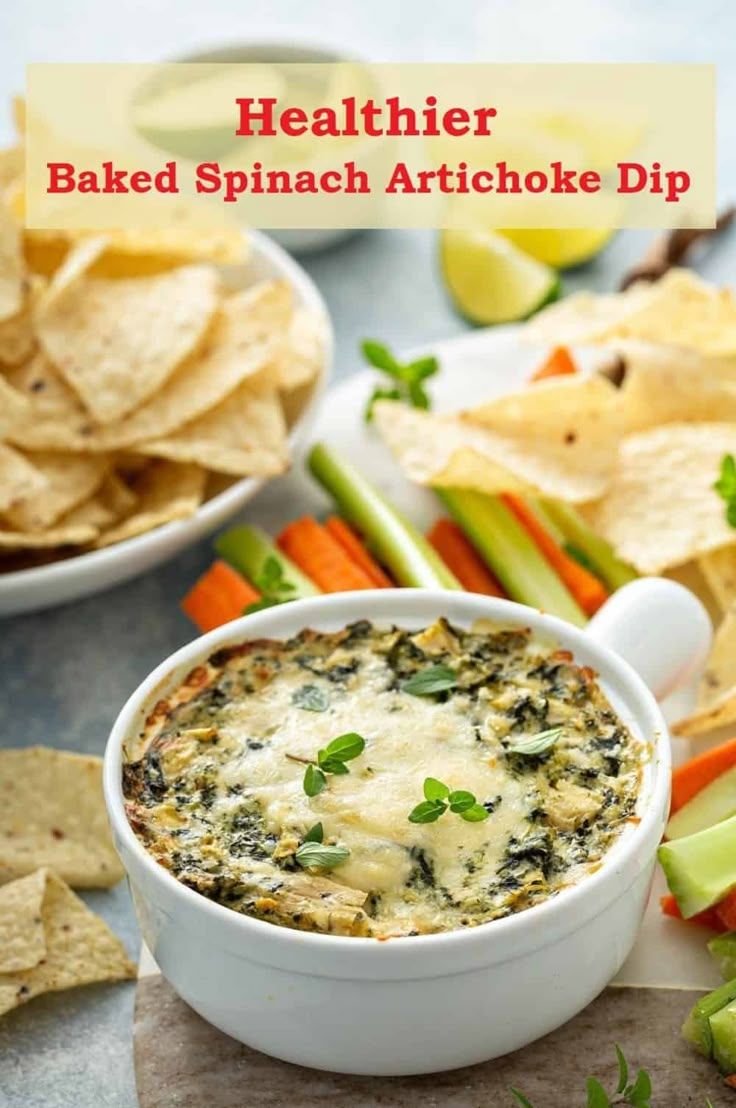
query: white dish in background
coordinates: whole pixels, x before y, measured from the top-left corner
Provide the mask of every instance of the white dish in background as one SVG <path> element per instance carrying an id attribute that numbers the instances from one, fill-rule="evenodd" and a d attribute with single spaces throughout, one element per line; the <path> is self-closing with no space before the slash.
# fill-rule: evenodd
<path id="1" fill-rule="evenodd" d="M 150 570 L 212 532 L 236 514 L 267 483 L 267 479 L 251 477 L 238 480 L 203 503 L 191 517 L 168 523 L 143 534 L 105 548 L 36 567 L 0 574 L 0 617 L 41 609 L 94 594 Z M 296 304 L 321 312 L 325 321 L 325 353 L 322 371 L 315 380 L 302 410 L 288 435 L 292 457 L 298 458 L 315 418 L 333 360 L 334 336 L 325 302 L 311 279 L 286 251 L 266 235 L 254 231 L 248 233 L 250 253 L 244 266 L 227 268 L 227 281 L 237 287 L 245 287 L 264 279 L 286 278 L 292 286 Z"/>
<path id="2" fill-rule="evenodd" d="M 324 64 L 344 62 L 358 62 L 364 59 L 350 49 L 326 42 L 316 37 L 303 37 L 287 39 L 267 35 L 254 37 L 229 44 L 190 51 L 169 60 L 174 62 L 191 63 L 229 63 L 234 64 L 289 63 Z M 273 229 L 268 232 L 273 239 L 290 252 L 297 255 L 315 253 L 355 235 L 358 229 L 347 227 L 316 227 L 307 229 L 295 228 Z M 371 160 L 370 151 L 365 151 L 364 164 L 366 159 Z"/>
<path id="3" fill-rule="evenodd" d="M 411 589 L 333 594 L 272 608 L 230 623 L 188 644 L 162 663 L 132 695 L 117 719 L 105 752 L 104 789 L 115 844 L 127 871 L 144 939 L 165 976 L 190 1006 L 221 1030 L 255 1048 L 293 1063 L 346 1073 L 393 1075 L 440 1071 L 477 1063 L 519 1048 L 558 1027 L 586 1006 L 616 974 L 633 946 L 647 902 L 655 859 L 670 804 L 670 750 L 665 720 L 645 680 L 658 689 L 687 678 L 689 669 L 701 663 L 710 643 L 710 622 L 700 602 L 680 585 L 659 579 L 635 580 L 614 595 L 584 631 L 531 609 L 508 601 L 449 591 Z M 617 714 L 653 752 L 643 768 L 637 816 L 609 850 L 597 871 L 542 903 L 517 914 L 468 929 L 385 941 L 301 932 L 238 914 L 184 886 L 146 851 L 126 819 L 121 779 L 123 743 L 140 728 L 152 707 L 216 649 L 251 638 L 291 636 L 306 626 L 332 631 L 361 618 L 413 628 L 426 625 L 441 615 L 465 628 L 481 618 L 527 627 L 573 652 L 578 663 L 593 666 Z M 622 644 L 632 650 L 642 675 L 613 651 Z"/>

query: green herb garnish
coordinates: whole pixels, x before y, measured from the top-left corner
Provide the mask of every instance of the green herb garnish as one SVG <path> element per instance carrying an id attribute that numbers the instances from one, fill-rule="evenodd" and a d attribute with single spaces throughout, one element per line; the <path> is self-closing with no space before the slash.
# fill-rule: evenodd
<path id="1" fill-rule="evenodd" d="M 451 790 L 442 781 L 429 777 L 425 779 L 423 789 L 425 800 L 416 806 L 409 814 L 408 818 L 410 822 L 419 824 L 435 822 L 448 810 L 459 815 L 468 822 L 479 822 L 488 818 L 489 813 L 485 807 L 477 802 L 476 797 L 466 790 Z"/>
<path id="2" fill-rule="evenodd" d="M 329 696 L 327 692 L 318 686 L 308 684 L 296 689 L 292 696 L 292 703 L 297 706 L 305 710 L 316 712 L 326 711 L 330 704 Z"/>
<path id="3" fill-rule="evenodd" d="M 349 773 L 346 763 L 360 756 L 365 748 L 365 740 L 358 733 L 350 732 L 337 737 L 324 748 L 319 750 L 316 761 L 287 754 L 286 757 L 293 761 L 307 762 L 303 783 L 304 792 L 309 797 L 318 796 L 327 786 L 327 774 L 342 775 Z"/>
<path id="4" fill-rule="evenodd" d="M 563 727 L 555 727 L 530 736 L 523 736 L 513 741 L 507 748 L 507 752 L 515 754 L 530 756 L 538 756 L 550 750 L 555 744 L 563 732 Z"/>
<path id="5" fill-rule="evenodd" d="M 457 675 L 453 669 L 447 665 L 441 664 L 436 664 L 414 674 L 402 684 L 402 690 L 415 696 L 429 696 L 455 688 L 458 683 Z"/>
<path id="6" fill-rule="evenodd" d="M 736 461 L 733 455 L 727 453 L 721 461 L 721 468 L 719 477 L 713 485 L 714 489 L 726 504 L 726 520 L 731 527 L 736 528 Z"/>
<path id="7" fill-rule="evenodd" d="M 296 586 L 285 578 L 283 567 L 274 555 L 269 555 L 265 560 L 260 570 L 253 578 L 254 587 L 261 593 L 261 598 L 244 608 L 243 614 L 249 614 L 272 607 L 293 599 L 293 595 L 296 590 Z"/>
<path id="8" fill-rule="evenodd" d="M 438 372 L 439 364 L 434 356 L 425 356 L 408 363 L 398 361 L 387 346 L 374 340 L 365 339 L 361 344 L 361 350 L 364 357 L 369 364 L 388 376 L 395 383 L 390 387 L 375 387 L 364 413 L 365 422 L 372 422 L 375 402 L 382 399 L 404 401 L 416 408 L 426 410 L 431 406 L 430 398 L 424 386 L 424 381 Z"/>
<path id="9" fill-rule="evenodd" d="M 348 858 L 351 852 L 345 847 L 325 845 L 323 843 L 324 833 L 322 823 L 316 823 L 305 835 L 302 843 L 295 852 L 295 859 L 302 867 L 311 868 L 332 869 Z"/>
<path id="10" fill-rule="evenodd" d="M 629 1068 L 621 1049 L 617 1044 L 615 1048 L 619 1067 L 619 1077 L 615 1091 L 609 1095 L 596 1077 L 589 1077 L 586 1082 L 586 1108 L 612 1108 L 619 1105 L 628 1105 L 632 1108 L 651 1108 L 652 1085 L 648 1072 L 640 1069 L 633 1082 L 629 1084 Z M 528 1098 L 515 1087 L 508 1090 L 522 1108 L 534 1108 Z M 706 1108 L 712 1108 L 710 1101 L 706 1099 Z"/>

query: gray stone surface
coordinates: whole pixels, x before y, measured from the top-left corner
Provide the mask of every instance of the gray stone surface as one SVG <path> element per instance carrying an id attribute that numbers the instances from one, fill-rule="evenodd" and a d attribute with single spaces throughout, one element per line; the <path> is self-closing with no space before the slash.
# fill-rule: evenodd
<path id="1" fill-rule="evenodd" d="M 146 60 L 262 32 L 318 37 L 321 30 L 335 42 L 352 43 L 379 60 L 701 61 L 719 63 L 721 197 L 736 195 L 736 146 L 732 139 L 736 105 L 736 7 L 728 0 L 702 0 L 697 6 L 682 0 L 563 0 L 555 4 L 501 0 L 457 0 L 453 5 L 421 4 L 416 0 L 348 0 L 250 0 L 236 5 L 226 0 L 121 0 L 113 6 L 85 0 L 0 0 L 0 106 L 22 85 L 25 62 L 43 60 Z M 137 581 L 73 605 L 0 623 L 0 745 L 43 744 L 101 753 L 112 721 L 124 700 L 151 667 L 192 636 L 190 625 L 178 611 L 177 600 L 212 557 L 207 541 Z M 135 1108 L 131 1039 L 133 987 L 126 985 L 85 989 L 40 999 L 0 1020 L 0 1107 L 5 1108 Z M 449 308 L 438 275 L 433 234 L 385 231 L 364 233 L 304 262 L 326 297 L 337 330 L 337 378 L 357 369 L 356 340 L 369 334 L 406 347 L 463 332 L 465 325 Z M 638 257 L 648 236 L 643 231 L 620 234 L 592 265 L 566 278 L 566 287 L 611 288 L 627 264 Z M 134 954 L 139 940 L 127 891 L 124 886 L 84 898 L 114 926 Z M 733 280 L 736 239 L 732 234 L 703 260 L 702 270 L 717 280 Z M 8 124 L 1 121 L 0 143 L 8 139 Z M 246 514 L 257 514 L 257 500 Z"/>

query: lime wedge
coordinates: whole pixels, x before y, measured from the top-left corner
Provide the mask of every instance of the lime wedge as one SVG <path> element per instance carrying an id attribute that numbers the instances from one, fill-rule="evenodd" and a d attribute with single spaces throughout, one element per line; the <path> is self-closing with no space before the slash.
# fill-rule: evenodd
<path id="1" fill-rule="evenodd" d="M 608 242 L 614 233 L 611 228 L 601 227 L 597 228 L 558 228 L 542 229 L 530 228 L 506 229 L 498 232 L 537 260 L 555 268 L 562 269 L 582 264 L 597 254 Z"/>
<path id="2" fill-rule="evenodd" d="M 441 265 L 446 286 L 457 308 L 469 321 L 479 325 L 489 325 L 525 319 L 547 302 L 556 298 L 560 290 L 559 278 L 551 268 L 524 253 L 506 238 L 493 231 L 445 230 L 441 238 Z"/>

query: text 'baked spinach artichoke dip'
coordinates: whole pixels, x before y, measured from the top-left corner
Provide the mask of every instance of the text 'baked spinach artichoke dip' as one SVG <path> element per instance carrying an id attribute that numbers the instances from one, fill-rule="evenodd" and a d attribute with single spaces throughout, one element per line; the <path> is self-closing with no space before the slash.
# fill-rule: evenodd
<path id="1" fill-rule="evenodd" d="M 518 912 L 543 901 L 593 871 L 634 814 L 645 749 L 617 717 L 589 668 L 576 665 L 571 654 L 524 631 L 483 623 L 465 632 L 441 620 L 417 632 L 360 621 L 331 634 L 306 629 L 289 641 L 255 640 L 218 650 L 154 708 L 139 735 L 126 746 L 123 783 L 129 822 L 147 850 L 183 884 L 238 912 L 289 928 L 352 936 L 409 936 L 470 927 Z"/>

